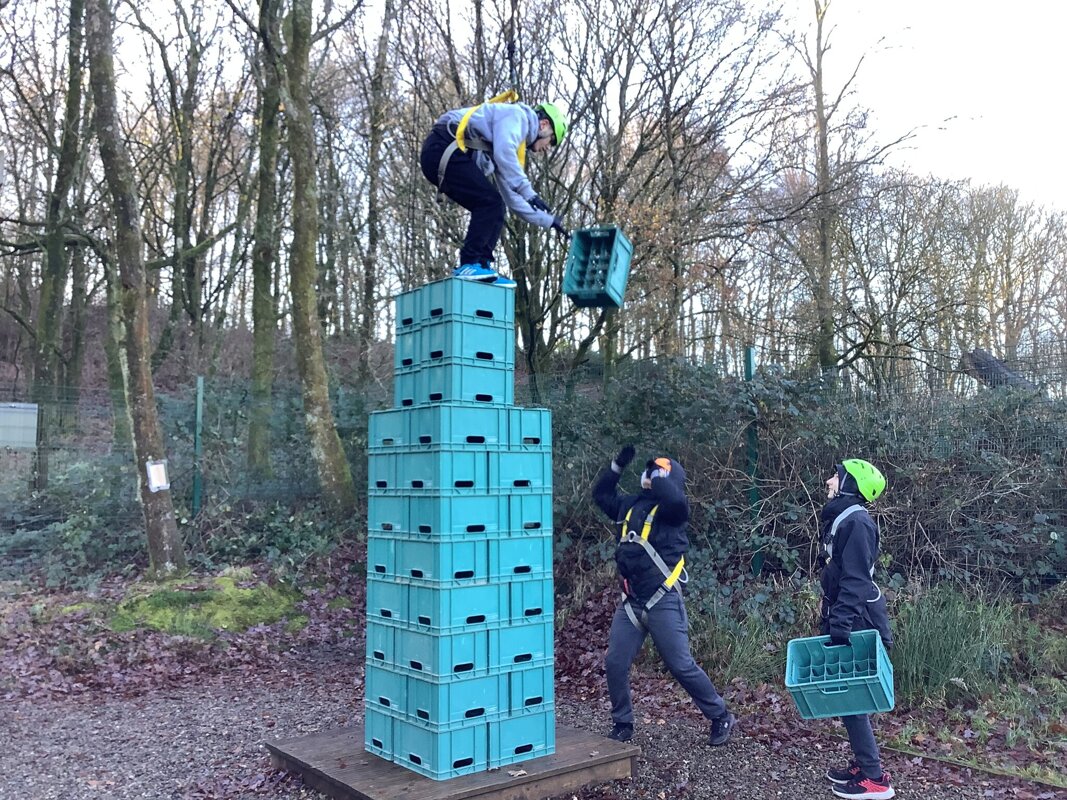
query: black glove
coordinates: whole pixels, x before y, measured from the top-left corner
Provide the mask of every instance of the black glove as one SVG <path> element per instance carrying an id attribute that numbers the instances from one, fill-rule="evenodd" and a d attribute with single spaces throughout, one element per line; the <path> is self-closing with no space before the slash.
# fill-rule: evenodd
<path id="1" fill-rule="evenodd" d="M 561 217 L 555 216 L 551 228 L 556 231 L 561 238 L 570 238 L 570 232 L 565 228 Z"/>
<path id="2" fill-rule="evenodd" d="M 830 640 L 824 643 L 824 647 L 846 646 L 850 646 L 850 636 L 847 634 L 843 636 L 835 635 L 831 635 Z"/>
<path id="3" fill-rule="evenodd" d="M 551 210 L 547 203 L 546 203 L 538 196 L 536 195 L 528 201 L 529 205 L 536 210 L 551 214 Z"/>
<path id="4" fill-rule="evenodd" d="M 621 449 L 612 462 L 612 469 L 619 475 L 633 459 L 635 454 L 635 447 L 631 444 L 627 444 Z"/>

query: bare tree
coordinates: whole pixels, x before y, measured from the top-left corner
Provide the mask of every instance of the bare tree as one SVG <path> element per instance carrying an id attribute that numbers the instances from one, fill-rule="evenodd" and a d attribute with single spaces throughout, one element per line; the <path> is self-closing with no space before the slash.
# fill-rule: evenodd
<path id="1" fill-rule="evenodd" d="M 311 440 L 311 454 L 317 468 L 320 484 L 327 504 L 339 514 L 351 513 L 355 506 L 355 492 L 350 469 L 337 432 L 329 396 L 329 383 L 325 365 L 316 291 L 316 248 L 319 228 L 316 171 L 316 141 L 310 101 L 309 56 L 312 39 L 312 12 L 310 0 L 294 0 L 289 16 L 288 45 L 284 55 L 285 78 L 280 85 L 286 110 L 287 141 L 293 168 L 293 238 L 289 264 L 293 327 L 297 350 L 297 364 L 301 377 L 306 426 Z"/>
<path id="2" fill-rule="evenodd" d="M 260 90 L 260 124 L 257 180 L 258 194 L 254 232 L 252 267 L 253 276 L 252 299 L 253 334 L 252 403 L 248 444 L 248 466 L 254 477 L 264 477 L 270 473 L 270 422 L 274 359 L 274 342 L 277 326 L 277 304 L 272 285 L 272 275 L 275 259 L 276 235 L 275 231 L 278 157 L 280 137 L 279 121 L 281 92 L 280 87 L 281 78 L 276 60 L 264 43 L 278 41 L 278 3 L 273 0 L 261 0 L 258 17 Z"/>
<path id="3" fill-rule="evenodd" d="M 89 56 L 90 80 L 95 101 L 95 127 L 114 210 L 117 259 L 121 276 L 122 306 L 126 323 L 127 389 L 133 431 L 134 451 L 147 536 L 151 572 L 161 577 L 186 570 L 186 558 L 177 527 L 169 488 L 151 487 L 146 473 L 150 462 L 165 462 L 163 439 L 157 415 L 150 364 L 151 350 L 139 214 L 133 166 L 123 141 L 118 117 L 113 55 L 113 20 L 108 0 L 89 0 L 86 17 L 86 43 Z"/>

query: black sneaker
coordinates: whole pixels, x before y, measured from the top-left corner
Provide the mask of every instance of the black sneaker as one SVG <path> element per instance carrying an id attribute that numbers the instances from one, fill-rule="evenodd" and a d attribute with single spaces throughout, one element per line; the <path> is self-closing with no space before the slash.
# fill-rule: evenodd
<path id="1" fill-rule="evenodd" d="M 608 738 L 620 742 L 627 742 L 632 738 L 634 729 L 632 724 L 616 723 L 611 731 L 608 735 Z"/>
<path id="2" fill-rule="evenodd" d="M 896 795 L 890 783 L 890 775 L 884 772 L 882 776 L 878 779 L 867 778 L 861 774 L 856 779 L 841 785 L 835 784 L 832 788 L 833 793 L 839 797 L 846 798 L 858 798 L 862 800 L 888 800 Z"/>
<path id="3" fill-rule="evenodd" d="M 723 716 L 717 719 L 712 722 L 709 737 L 709 744 L 712 746 L 721 746 L 726 744 L 732 737 L 737 721 L 735 716 L 731 712 L 726 712 Z"/>
<path id="4" fill-rule="evenodd" d="M 833 784 L 844 784 L 863 778 L 862 771 L 857 762 L 853 760 L 846 767 L 840 768 L 828 768 L 825 774 L 825 778 Z"/>

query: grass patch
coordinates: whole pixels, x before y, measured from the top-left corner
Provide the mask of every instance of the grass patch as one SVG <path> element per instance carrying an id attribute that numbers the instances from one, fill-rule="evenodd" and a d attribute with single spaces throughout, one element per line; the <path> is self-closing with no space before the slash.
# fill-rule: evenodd
<path id="1" fill-rule="evenodd" d="M 785 655 L 780 638 L 761 617 L 748 617 L 740 621 L 719 616 L 702 615 L 690 617 L 690 646 L 695 657 L 708 672 L 715 675 L 716 684 L 726 685 L 735 678 L 743 678 L 751 684 L 779 681 L 784 673 Z"/>
<path id="2" fill-rule="evenodd" d="M 908 597 L 897 611 L 895 623 L 896 641 L 892 655 L 898 697 L 914 704 L 951 702 L 982 695 L 1001 681 L 1011 660 L 1009 639 L 1016 623 L 1014 610 L 1007 601 L 966 594 L 951 585 L 918 589 Z"/>
<path id="3" fill-rule="evenodd" d="M 950 762 L 1067 788 L 1067 640 L 1058 611 L 1064 592 L 1055 592 L 1039 607 L 1015 607 L 1004 600 L 945 586 L 915 594 L 903 603 L 897 617 L 898 643 L 893 653 L 897 691 L 914 706 L 911 716 L 895 729 L 887 744 L 905 752 L 918 753 Z"/>
<path id="4" fill-rule="evenodd" d="M 222 576 L 203 584 L 181 583 L 161 586 L 119 604 L 111 623 L 112 630 L 121 631 L 148 628 L 178 635 L 211 638 L 219 631 L 239 632 L 259 624 L 269 624 L 288 618 L 288 630 L 299 630 L 308 620 L 293 612 L 301 595 L 294 589 L 260 584 L 240 587 L 232 576 Z"/>

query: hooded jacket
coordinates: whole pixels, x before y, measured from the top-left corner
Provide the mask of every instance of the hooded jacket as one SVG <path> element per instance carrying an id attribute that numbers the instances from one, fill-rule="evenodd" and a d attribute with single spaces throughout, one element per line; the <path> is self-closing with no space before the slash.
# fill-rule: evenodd
<path id="1" fill-rule="evenodd" d="M 689 502 L 685 492 L 685 471 L 677 461 L 671 459 L 671 472 L 665 477 L 653 477 L 651 487 L 636 494 L 625 494 L 618 491 L 619 475 L 609 468 L 602 470 L 594 483 L 593 497 L 597 505 L 616 525 L 616 548 L 615 559 L 619 573 L 626 581 L 631 595 L 641 603 L 646 603 L 665 580 L 664 575 L 639 544 L 632 542 L 620 542 L 622 527 L 628 511 L 632 510 L 626 529 L 640 533 L 646 518 L 653 507 L 658 506 L 652 525 L 648 541 L 668 566 L 673 568 L 688 550 L 687 524 L 690 512 Z"/>
<path id="2" fill-rule="evenodd" d="M 858 494 L 840 494 L 828 502 L 820 515 L 823 545 L 829 558 L 822 571 L 821 580 L 823 594 L 822 611 L 822 634 L 844 638 L 854 631 L 877 630 L 888 650 L 893 644 L 885 597 L 873 580 L 873 571 L 879 555 L 879 531 Z M 831 531 L 835 520 L 856 505 L 856 509 L 843 518 L 832 536 Z"/>
<path id="3" fill-rule="evenodd" d="M 496 186 L 507 207 L 529 223 L 547 228 L 552 226 L 554 219 L 552 214 L 533 208 L 528 202 L 537 196 L 523 168 L 519 162 L 517 153 L 520 143 L 525 142 L 528 147 L 536 141 L 539 131 L 539 119 L 532 107 L 522 103 L 485 103 L 476 109 L 467 123 L 466 135 L 483 140 L 490 145 L 491 151 L 473 150 L 476 165 L 488 176 L 496 174 Z M 447 111 L 434 124 L 445 125 L 453 134 L 470 107 Z"/>

